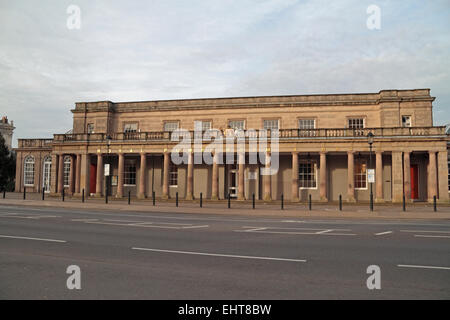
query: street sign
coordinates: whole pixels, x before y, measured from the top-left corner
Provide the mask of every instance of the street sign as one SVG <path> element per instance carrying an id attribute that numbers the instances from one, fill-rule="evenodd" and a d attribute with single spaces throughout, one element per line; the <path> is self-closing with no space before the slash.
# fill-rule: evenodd
<path id="1" fill-rule="evenodd" d="M 105 164 L 104 167 L 104 176 L 109 176 L 110 174 L 110 164 Z"/>
<path id="2" fill-rule="evenodd" d="M 368 182 L 370 183 L 374 183 L 375 181 L 375 169 L 368 169 Z"/>

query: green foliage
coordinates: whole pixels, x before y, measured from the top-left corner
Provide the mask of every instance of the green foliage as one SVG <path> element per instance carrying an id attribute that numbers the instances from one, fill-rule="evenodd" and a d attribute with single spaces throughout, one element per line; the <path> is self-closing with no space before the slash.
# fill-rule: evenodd
<path id="1" fill-rule="evenodd" d="M 5 141 L 2 135 L 0 133 L 0 191 L 3 191 L 5 189 L 8 191 L 14 191 L 14 184 L 16 164 L 15 154 L 9 151 L 8 147 L 6 146 Z"/>

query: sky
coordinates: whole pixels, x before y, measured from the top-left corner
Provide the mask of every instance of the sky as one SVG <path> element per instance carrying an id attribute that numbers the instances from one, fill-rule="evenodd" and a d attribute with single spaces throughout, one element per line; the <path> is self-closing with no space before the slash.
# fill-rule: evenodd
<path id="1" fill-rule="evenodd" d="M 378 92 L 384 89 L 402 89 L 429 88 L 436 99 L 433 105 L 435 125 L 450 124 L 450 0 L 402 0 L 388 1 L 344 0 L 334 1 L 312 0 L 191 0 L 187 1 L 159 0 L 89 0 L 60 0 L 22 1 L 0 0 L 0 116 L 5 115 L 15 123 L 14 147 L 18 138 L 51 138 L 54 133 L 64 133 L 72 128 L 72 110 L 77 102 L 110 100 L 114 102 L 171 99 L 271 95 Z M 367 8 L 375 4 L 380 10 L 380 29 L 369 29 L 366 24 L 372 13 L 367 14 Z M 75 4 L 80 10 L 80 29 L 68 28 L 74 14 L 67 8 Z"/>

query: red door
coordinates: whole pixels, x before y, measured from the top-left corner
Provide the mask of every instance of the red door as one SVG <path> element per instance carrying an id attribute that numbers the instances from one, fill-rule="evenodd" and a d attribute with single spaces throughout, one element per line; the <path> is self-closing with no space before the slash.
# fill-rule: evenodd
<path id="1" fill-rule="evenodd" d="M 411 199 L 417 199 L 419 198 L 418 187 L 418 166 L 416 165 L 411 165 L 410 168 L 411 187 Z"/>
<path id="2" fill-rule="evenodd" d="M 97 165 L 91 163 L 90 166 L 90 188 L 89 192 L 92 193 L 96 193 L 96 177 Z"/>

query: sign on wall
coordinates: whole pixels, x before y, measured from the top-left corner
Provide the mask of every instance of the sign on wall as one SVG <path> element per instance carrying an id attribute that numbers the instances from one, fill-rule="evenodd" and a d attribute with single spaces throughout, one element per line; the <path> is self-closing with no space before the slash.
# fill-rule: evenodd
<path id="1" fill-rule="evenodd" d="M 110 164 L 104 164 L 104 176 L 109 176 L 110 174 Z"/>

